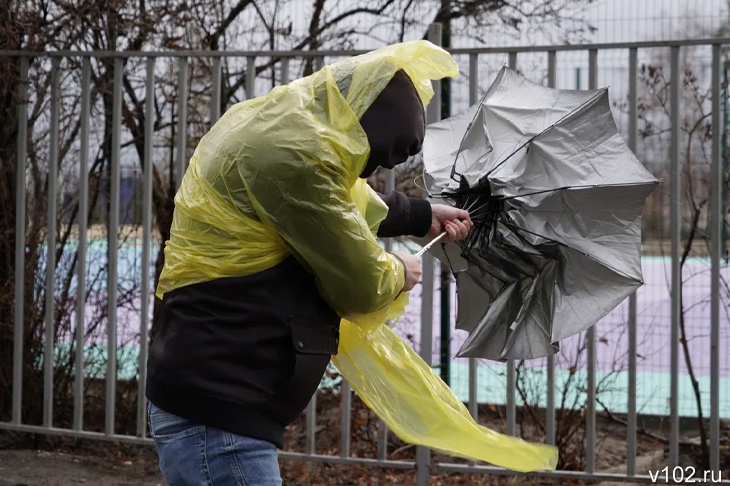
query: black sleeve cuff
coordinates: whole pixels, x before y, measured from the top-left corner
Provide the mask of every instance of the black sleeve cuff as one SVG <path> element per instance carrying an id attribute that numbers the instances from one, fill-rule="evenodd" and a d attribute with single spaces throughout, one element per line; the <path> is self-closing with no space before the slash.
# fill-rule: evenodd
<path id="1" fill-rule="evenodd" d="M 431 205 L 427 200 L 418 198 L 409 197 L 410 207 L 410 214 L 408 226 L 408 231 L 406 234 L 418 237 L 422 237 L 426 235 L 431 228 L 432 220 L 432 214 Z"/>
<path id="2" fill-rule="evenodd" d="M 430 229 L 432 216 L 430 203 L 424 199 L 409 197 L 402 193 L 393 191 L 386 194 L 378 194 L 388 206 L 388 213 L 385 219 L 381 223 L 378 230 L 377 236 L 382 237 L 391 237 L 407 235 L 419 237 L 425 236 Z"/>

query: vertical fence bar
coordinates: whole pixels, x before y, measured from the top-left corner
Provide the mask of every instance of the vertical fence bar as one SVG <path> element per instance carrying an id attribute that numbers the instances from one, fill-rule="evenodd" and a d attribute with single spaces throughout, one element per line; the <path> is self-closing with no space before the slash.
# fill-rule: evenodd
<path id="1" fill-rule="evenodd" d="M 82 62 L 81 95 L 80 106 L 80 140 L 79 163 L 78 228 L 77 263 L 77 288 L 75 341 L 74 412 L 73 428 L 79 432 L 83 427 L 84 387 L 84 343 L 85 321 L 86 287 L 86 259 L 88 216 L 88 169 L 90 126 L 90 98 L 91 64 L 89 57 L 83 57 Z"/>
<path id="2" fill-rule="evenodd" d="M 586 471 L 590 473 L 594 472 L 595 466 L 596 414 L 595 416 L 596 393 L 596 352 L 595 348 L 596 338 L 596 327 L 595 325 L 586 330 L 587 362 L 587 388 L 585 449 L 586 447 Z M 598 51 L 592 48 L 589 52 L 589 60 L 588 85 L 589 89 L 596 89 L 598 84 L 597 79 L 597 63 Z"/>
<path id="3" fill-rule="evenodd" d="M 280 85 L 284 85 L 289 83 L 289 69 L 290 57 L 284 57 L 281 59 L 280 76 Z"/>
<path id="4" fill-rule="evenodd" d="M 556 71 L 557 55 L 557 51 L 553 50 L 549 50 L 547 53 L 547 65 L 548 69 L 547 78 L 548 86 L 552 88 L 556 88 Z"/>
<path id="5" fill-rule="evenodd" d="M 140 329 L 139 360 L 139 373 L 137 403 L 137 436 L 142 437 L 146 435 L 147 420 L 145 391 L 147 374 L 146 373 L 150 300 L 150 270 L 152 230 L 152 208 L 153 150 L 155 116 L 154 97 L 154 83 L 155 57 L 149 57 L 146 62 L 145 105 L 145 133 L 143 163 L 142 205 L 143 209 L 142 226 L 142 259 L 141 282 Z"/>
<path id="6" fill-rule="evenodd" d="M 636 476 L 637 432 L 637 400 L 636 389 L 637 367 L 637 296 L 635 291 L 629 298 L 628 321 L 628 363 L 629 369 L 627 425 L 627 476 Z M 628 145 L 632 152 L 636 152 L 637 148 L 638 122 L 637 74 L 638 58 L 638 48 L 631 48 L 629 52 L 629 92 L 628 96 L 629 112 L 629 122 Z"/>
<path id="7" fill-rule="evenodd" d="M 478 362 L 476 358 L 470 357 L 468 361 L 469 400 L 468 405 L 469 411 L 472 417 L 476 420 L 478 417 L 478 398 L 477 394 L 478 380 Z M 478 54 L 469 54 L 469 106 L 473 105 L 479 101 L 478 70 Z"/>
<path id="8" fill-rule="evenodd" d="M 305 411 L 305 454 L 311 455 L 315 453 L 316 413 L 317 393 L 314 393 L 310 400 Z"/>
<path id="9" fill-rule="evenodd" d="M 670 425 L 669 468 L 678 466 L 679 418 L 678 408 L 679 378 L 679 329 L 681 314 L 681 269 L 679 260 L 681 203 L 679 151 L 680 123 L 679 113 L 680 75 L 679 57 L 680 51 L 678 46 L 671 46 L 670 83 L 670 112 L 671 130 L 670 153 L 670 219 L 672 267 L 671 272 L 671 324 L 670 361 Z"/>
<path id="10" fill-rule="evenodd" d="M 724 222 L 724 208 L 722 204 L 722 185 L 725 179 L 721 157 L 721 148 L 720 144 L 722 131 L 720 111 L 721 89 L 721 45 L 715 43 L 712 47 L 712 85 L 711 89 L 712 103 L 712 148 L 710 204 L 711 222 L 711 288 L 710 375 L 710 468 L 713 472 L 720 470 L 720 427 L 719 420 L 720 372 L 720 261 L 722 253 L 722 226 Z"/>
<path id="11" fill-rule="evenodd" d="M 478 369 L 478 364 L 476 358 L 469 358 L 468 380 L 469 384 L 469 397 L 468 408 L 470 414 L 475 421 L 478 419 L 478 395 L 477 391 L 478 383 L 478 377 L 477 373 Z M 508 407 L 507 413 L 508 423 L 507 427 L 509 430 L 509 404 Z M 508 400 L 509 402 L 509 395 Z"/>
<path id="12" fill-rule="evenodd" d="M 117 352 L 117 298 L 118 290 L 117 267 L 119 219 L 120 207 L 121 120 L 122 98 L 122 81 L 124 62 L 123 58 L 115 58 L 114 65 L 113 98 L 111 152 L 110 206 L 109 219 L 108 242 L 108 280 L 107 285 L 108 307 L 106 391 L 105 434 L 114 434 L 115 417 Z"/>
<path id="13" fill-rule="evenodd" d="M 377 420 L 377 459 L 380 461 L 385 461 L 387 458 L 388 432 L 387 425 L 381 420 Z"/>
<path id="14" fill-rule="evenodd" d="M 507 435 L 516 436 L 516 399 L 515 401 L 516 377 L 515 360 L 511 359 L 507 361 L 507 389 L 506 412 L 506 418 L 507 422 L 505 431 Z"/>
<path id="15" fill-rule="evenodd" d="M 247 58 L 246 81 L 246 99 L 253 99 L 255 96 L 256 65 L 256 58 L 252 56 Z"/>
<path id="16" fill-rule="evenodd" d="M 431 366 L 432 362 L 433 320 L 434 270 L 434 259 L 427 251 L 422 258 L 422 271 L 421 288 L 422 292 L 421 299 L 421 334 L 419 355 L 425 361 L 427 365 Z M 430 457 L 430 452 L 428 448 L 421 446 L 417 446 L 416 451 L 416 482 L 417 486 L 423 486 L 429 484 L 430 480 L 430 471 L 429 467 Z"/>
<path id="17" fill-rule="evenodd" d="M 178 94 L 177 147 L 176 168 L 175 172 L 176 188 L 180 188 L 186 167 L 187 158 L 186 154 L 187 150 L 187 110 L 188 86 L 188 59 L 185 57 L 181 57 L 178 62 Z"/>
<path id="18" fill-rule="evenodd" d="M 217 56 L 212 58 L 211 67 L 212 75 L 210 115 L 210 126 L 212 127 L 220 117 L 221 113 L 221 91 L 222 87 L 221 82 L 221 58 Z"/>
<path id="19" fill-rule="evenodd" d="M 47 230 L 47 245 L 45 305 L 44 360 L 43 359 L 44 379 L 43 402 L 43 427 L 51 427 L 53 415 L 53 372 L 55 325 L 55 288 L 56 244 L 58 191 L 59 139 L 60 83 L 60 58 L 55 57 L 52 59 L 51 78 L 50 139 L 48 166 Z"/>
<path id="20" fill-rule="evenodd" d="M 421 331 L 420 356 L 430 367 L 432 363 L 433 318 L 434 270 L 434 258 L 427 252 L 422 258 L 422 271 Z M 418 445 L 416 449 L 416 486 L 424 486 L 430 483 L 430 449 Z M 434 95 L 426 109 L 426 123 L 433 123 L 441 120 L 441 83 L 437 80 L 432 82 Z M 442 24 L 434 23 L 429 26 L 427 38 L 431 42 L 439 47 L 442 43 Z"/>
<path id="21" fill-rule="evenodd" d="M 18 118 L 17 157 L 16 164 L 16 203 L 14 301 L 13 375 L 12 390 L 12 422 L 19 425 L 22 421 L 23 358 L 25 283 L 25 261 L 26 201 L 26 173 L 28 114 L 27 110 L 29 61 L 27 57 L 20 57 L 19 62 L 19 80 L 17 90 Z"/>
<path id="22" fill-rule="evenodd" d="M 433 80 L 432 84 L 434 91 L 434 95 L 432 99 L 429 103 L 426 109 L 426 115 L 427 123 L 434 123 L 441 120 L 441 84 L 439 80 Z M 442 25 L 437 23 L 429 25 L 428 36 L 428 40 L 437 46 L 441 46 L 442 42 Z"/>
<path id="23" fill-rule="evenodd" d="M 547 443 L 554 446 L 556 439 L 556 424 L 555 401 L 555 359 L 554 355 L 547 356 L 547 390 L 546 425 Z M 556 61 L 557 55 L 556 51 L 548 51 L 547 55 L 548 69 L 548 73 L 547 82 L 549 87 L 556 88 Z"/>
<path id="24" fill-rule="evenodd" d="M 516 388 L 516 368 L 515 360 L 508 360 L 506 365 L 507 369 L 507 387 L 506 414 L 507 422 L 505 432 L 509 435 L 516 435 L 516 402 L 515 398 Z M 513 70 L 516 70 L 517 62 L 517 52 L 510 52 L 508 56 L 508 67 Z M 548 435 L 548 437 L 555 435 L 553 433 Z"/>
<path id="25" fill-rule="evenodd" d="M 345 458 L 350 457 L 351 427 L 351 406 L 352 396 L 350 384 L 342 377 L 341 388 L 341 413 L 340 436 L 340 457 Z"/>

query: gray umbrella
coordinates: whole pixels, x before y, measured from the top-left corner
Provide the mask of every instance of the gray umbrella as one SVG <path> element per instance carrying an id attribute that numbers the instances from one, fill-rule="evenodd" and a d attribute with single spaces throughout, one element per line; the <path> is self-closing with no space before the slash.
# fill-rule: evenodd
<path id="1" fill-rule="evenodd" d="M 456 276 L 458 292 L 457 328 L 470 332 L 458 355 L 494 359 L 530 359 L 557 353 L 560 340 L 591 327 L 641 285 L 641 216 L 645 199 L 660 181 L 648 173 L 620 137 L 611 113 L 607 89 L 582 91 L 550 89 L 533 83 L 508 68 L 503 68 L 481 102 L 466 112 L 428 127 L 423 151 L 424 179 L 429 196 L 469 210 L 475 224 L 466 240 L 432 247 L 431 251 L 451 267 Z"/>

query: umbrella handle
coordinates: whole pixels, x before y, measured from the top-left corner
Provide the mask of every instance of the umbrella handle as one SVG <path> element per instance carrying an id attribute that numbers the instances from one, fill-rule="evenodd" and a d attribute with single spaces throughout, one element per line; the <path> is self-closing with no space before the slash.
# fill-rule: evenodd
<path id="1" fill-rule="evenodd" d="M 419 251 L 415 254 L 416 257 L 420 257 L 435 244 L 439 241 L 445 236 L 448 234 L 444 231 L 439 235 L 432 240 Z"/>

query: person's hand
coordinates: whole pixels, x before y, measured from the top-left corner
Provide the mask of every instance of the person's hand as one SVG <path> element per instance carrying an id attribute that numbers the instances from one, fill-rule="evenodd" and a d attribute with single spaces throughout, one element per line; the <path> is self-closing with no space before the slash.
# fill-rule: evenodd
<path id="1" fill-rule="evenodd" d="M 405 270 L 405 284 L 402 291 L 407 292 L 414 288 L 416 284 L 420 281 L 422 271 L 420 258 L 403 251 L 393 251 L 392 254 L 398 258 L 403 263 Z"/>
<path id="2" fill-rule="evenodd" d="M 441 204 L 432 204 L 432 222 L 431 227 L 426 236 L 432 239 L 438 236 L 445 231 L 447 234 L 440 242 L 451 242 L 465 238 L 473 225 L 468 211 Z"/>

